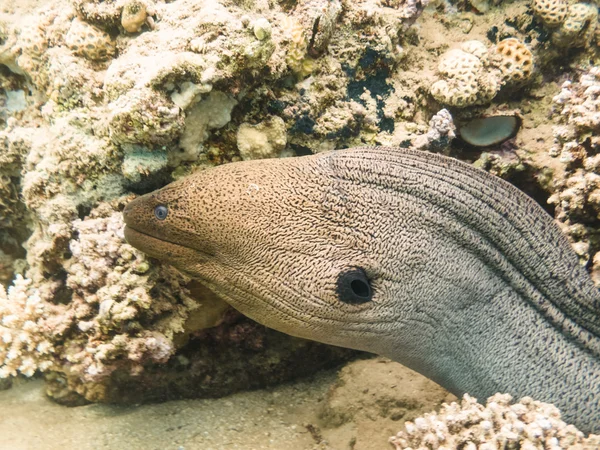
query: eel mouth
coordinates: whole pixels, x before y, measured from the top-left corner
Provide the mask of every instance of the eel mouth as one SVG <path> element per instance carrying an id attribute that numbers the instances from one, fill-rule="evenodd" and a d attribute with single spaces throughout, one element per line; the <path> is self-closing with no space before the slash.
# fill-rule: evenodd
<path id="1" fill-rule="evenodd" d="M 211 256 L 209 253 L 177 243 L 155 237 L 151 235 L 137 230 L 126 224 L 124 231 L 124 236 L 126 241 L 131 245 L 149 256 L 175 265 L 179 262 L 188 263 L 192 261 L 197 262 L 207 261 Z"/>

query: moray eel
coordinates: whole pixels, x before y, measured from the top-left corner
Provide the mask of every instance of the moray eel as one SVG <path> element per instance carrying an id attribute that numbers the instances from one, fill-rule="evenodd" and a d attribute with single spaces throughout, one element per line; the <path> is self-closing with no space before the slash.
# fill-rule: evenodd
<path id="1" fill-rule="evenodd" d="M 421 373 L 458 395 L 466 392 L 482 399 L 501 391 L 558 405 L 565 419 L 586 432 L 600 432 L 600 294 L 552 218 L 535 202 L 509 183 L 454 159 L 420 151 L 392 148 L 357 148 L 294 158 L 239 162 L 201 171 L 130 202 L 124 210 L 125 236 L 129 244 L 203 282 L 242 313 L 267 326 L 295 336 L 384 355 Z"/>

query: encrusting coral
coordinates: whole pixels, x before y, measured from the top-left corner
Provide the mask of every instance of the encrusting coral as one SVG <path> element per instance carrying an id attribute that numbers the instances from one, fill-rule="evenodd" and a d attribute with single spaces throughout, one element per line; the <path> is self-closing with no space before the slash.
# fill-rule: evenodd
<path id="1" fill-rule="evenodd" d="M 243 122 L 238 129 L 237 136 L 237 145 L 243 160 L 254 159 L 262 159 L 266 158 L 277 157 L 285 147 L 287 139 L 284 121 L 280 117 L 274 116 L 256 125 L 251 125 Z"/>
<path id="2" fill-rule="evenodd" d="M 517 448 L 525 450 L 557 450 L 561 449 L 576 450 L 591 450 L 600 447 L 600 436 L 591 435 L 587 438 L 573 426 L 562 421 L 559 410 L 555 406 L 526 397 L 511 405 L 512 397 L 507 394 L 497 394 L 489 398 L 485 406 L 478 403 L 476 399 L 465 394 L 460 403 L 444 404 L 438 413 L 429 413 L 405 424 L 405 429 L 389 440 L 395 450 L 447 450 L 454 449 L 477 450 L 495 450 L 499 448 Z"/>

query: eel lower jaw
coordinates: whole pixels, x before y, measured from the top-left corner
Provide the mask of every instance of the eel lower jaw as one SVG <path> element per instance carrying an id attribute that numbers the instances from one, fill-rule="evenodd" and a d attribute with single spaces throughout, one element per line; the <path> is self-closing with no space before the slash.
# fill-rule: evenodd
<path id="1" fill-rule="evenodd" d="M 129 244 L 151 257 L 159 259 L 175 266 L 186 266 L 192 263 L 197 263 L 209 260 L 211 256 L 209 253 L 180 244 L 161 239 L 137 230 L 126 224 L 124 231 L 124 235 L 125 239 Z"/>

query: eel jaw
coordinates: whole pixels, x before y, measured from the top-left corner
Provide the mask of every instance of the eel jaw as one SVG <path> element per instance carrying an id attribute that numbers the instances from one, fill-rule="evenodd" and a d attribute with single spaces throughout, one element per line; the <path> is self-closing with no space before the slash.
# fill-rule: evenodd
<path id="1" fill-rule="evenodd" d="M 149 256 L 173 265 L 181 270 L 199 263 L 207 261 L 210 257 L 209 254 L 190 247 L 157 238 L 153 236 L 139 231 L 127 224 L 124 229 L 124 236 L 126 241 L 131 245 Z"/>

